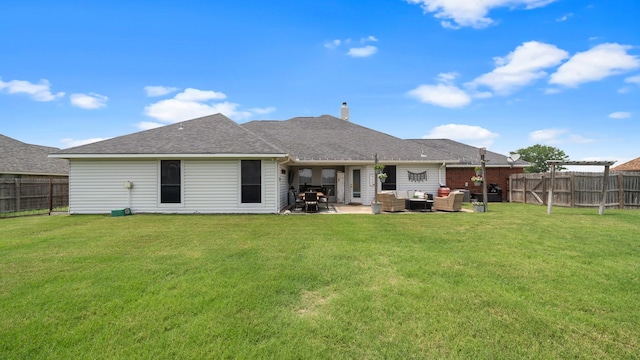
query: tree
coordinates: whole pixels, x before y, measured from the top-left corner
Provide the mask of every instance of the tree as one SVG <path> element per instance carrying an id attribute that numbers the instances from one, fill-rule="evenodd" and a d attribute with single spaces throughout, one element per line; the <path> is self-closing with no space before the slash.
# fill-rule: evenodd
<path id="1" fill-rule="evenodd" d="M 511 154 L 516 153 L 521 154 L 521 159 L 532 164 L 532 165 L 524 169 L 526 173 L 533 173 L 548 172 L 550 169 L 550 165 L 545 162 L 548 160 L 562 160 L 566 161 L 570 158 L 561 150 L 551 146 L 537 144 L 529 147 L 520 149 L 514 152 L 510 152 Z M 556 166 L 556 170 L 563 170 L 567 168 L 561 166 Z"/>

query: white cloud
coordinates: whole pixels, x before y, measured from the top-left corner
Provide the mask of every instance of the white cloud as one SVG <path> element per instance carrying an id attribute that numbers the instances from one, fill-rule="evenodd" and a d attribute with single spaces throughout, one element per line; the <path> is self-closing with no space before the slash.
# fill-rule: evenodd
<path id="1" fill-rule="evenodd" d="M 183 92 L 176 94 L 173 98 L 161 100 L 146 106 L 144 110 L 145 115 L 153 118 L 162 123 L 173 123 L 218 113 L 221 113 L 230 118 L 237 120 L 241 120 L 246 119 L 257 114 L 266 114 L 277 110 L 273 107 L 261 108 L 254 108 L 247 110 L 241 110 L 239 104 L 230 102 L 213 102 L 211 101 L 224 99 L 227 97 L 224 93 L 220 92 L 187 88 Z M 142 122 L 137 125 L 139 129 L 150 129 L 161 125 L 156 122 Z"/>
<path id="2" fill-rule="evenodd" d="M 610 116 L 607 117 L 614 119 L 624 119 L 632 117 L 630 112 L 626 112 L 620 111 L 618 112 L 614 112 L 608 115 Z"/>
<path id="3" fill-rule="evenodd" d="M 187 88 L 182 92 L 176 95 L 175 98 L 177 100 L 191 102 L 198 102 L 212 100 L 219 100 L 226 99 L 227 96 L 223 92 L 208 91 L 200 90 L 192 88 Z"/>
<path id="4" fill-rule="evenodd" d="M 451 139 L 475 146 L 480 147 L 486 147 L 491 145 L 495 139 L 499 137 L 499 134 L 494 133 L 484 128 L 477 126 L 457 124 L 447 124 L 438 126 L 432 129 L 429 134 L 423 136 L 423 138 L 440 139 Z"/>
<path id="5" fill-rule="evenodd" d="M 545 129 L 543 130 L 538 130 L 531 133 L 529 135 L 530 140 L 534 142 L 551 143 L 556 141 L 569 131 L 565 129 Z"/>
<path id="6" fill-rule="evenodd" d="M 471 88 L 475 88 L 479 86 L 486 86 L 492 89 L 497 93 L 502 95 L 506 95 L 540 78 L 547 76 L 547 73 L 543 69 L 555 66 L 559 64 L 569 56 L 567 52 L 553 45 L 534 41 L 526 42 L 519 46 L 505 57 L 496 57 L 494 60 L 496 67 L 492 72 L 481 75 L 466 85 Z"/>
<path id="7" fill-rule="evenodd" d="M 451 84 L 460 75 L 456 72 L 449 72 L 447 73 L 440 73 L 437 77 L 437 81 L 441 83 L 447 84 Z"/>
<path id="8" fill-rule="evenodd" d="M 378 49 L 376 46 L 370 45 L 364 46 L 356 46 L 352 47 L 347 51 L 347 55 L 353 57 L 368 57 L 373 55 L 377 53 Z M 349 39 L 335 39 L 324 43 L 324 46 L 329 49 L 334 50 L 342 46 L 348 46 L 356 42 Z M 378 42 L 379 40 L 375 36 L 371 35 L 360 39 L 359 44 L 362 45 L 373 42 Z"/>
<path id="9" fill-rule="evenodd" d="M 547 129 L 539 130 L 529 133 L 529 140 L 535 143 L 550 144 L 580 144 L 589 143 L 593 141 L 580 135 L 572 134 L 566 129 L 550 128 L 552 129 Z"/>
<path id="10" fill-rule="evenodd" d="M 108 99 L 107 97 L 99 94 L 93 93 L 87 94 L 74 94 L 70 95 L 70 101 L 72 105 L 80 108 L 87 109 L 96 109 L 100 108 L 105 107 Z"/>
<path id="11" fill-rule="evenodd" d="M 148 97 L 154 97 L 166 95 L 173 92 L 174 92 L 180 89 L 175 87 L 155 86 L 145 86 L 144 89 Z"/>
<path id="12" fill-rule="evenodd" d="M 330 41 L 325 43 L 324 46 L 329 49 L 335 49 L 341 45 L 342 41 L 343 40 L 337 39 Z"/>
<path id="13" fill-rule="evenodd" d="M 414 4 L 419 4 L 423 9 L 425 13 L 435 13 L 435 18 L 442 19 L 441 24 L 444 27 L 455 28 L 464 27 L 483 28 L 491 25 L 494 21 L 486 15 L 493 9 L 503 7 L 507 7 L 511 8 L 522 7 L 526 9 L 531 9 L 548 5 L 557 0 L 407 0 L 407 2 Z M 454 21 L 455 26 L 450 20 Z"/>
<path id="14" fill-rule="evenodd" d="M 471 95 L 473 98 L 480 99 L 484 99 L 493 97 L 493 93 L 486 91 L 484 92 L 472 92 Z"/>
<path id="15" fill-rule="evenodd" d="M 574 15 L 572 14 L 574 13 L 569 13 L 555 20 L 558 22 L 563 22 L 567 20 Z"/>
<path id="16" fill-rule="evenodd" d="M 60 141 L 65 145 L 65 149 L 66 148 L 78 146 L 84 145 L 92 143 L 109 139 L 110 138 L 97 138 L 83 139 L 77 140 L 69 138 L 65 138 Z"/>
<path id="17" fill-rule="evenodd" d="M 249 109 L 249 112 L 262 115 L 268 114 L 276 110 L 276 108 L 274 107 L 268 107 L 266 108 L 253 108 Z"/>
<path id="18" fill-rule="evenodd" d="M 377 51 L 377 47 L 371 45 L 367 45 L 367 46 L 356 48 L 350 48 L 347 54 L 348 55 L 354 57 L 368 57 L 373 55 L 378 52 Z"/>
<path id="19" fill-rule="evenodd" d="M 627 50 L 631 49 L 631 46 L 622 45 L 615 43 L 604 43 L 596 46 L 589 50 L 576 54 L 564 64 L 560 66 L 556 72 L 552 74 L 549 83 L 572 87 L 576 87 L 583 83 L 597 81 L 613 75 L 619 74 L 636 69 L 640 67 L 640 61 L 637 56 L 627 54 Z"/>
<path id="20" fill-rule="evenodd" d="M 52 93 L 50 89 L 51 85 L 49 81 L 42 78 L 38 84 L 31 83 L 27 81 L 19 80 L 13 80 L 5 82 L 0 79 L 0 90 L 3 90 L 10 94 L 17 94 L 22 93 L 30 95 L 34 101 L 46 102 L 55 100 L 64 96 L 65 92 Z"/>
<path id="21" fill-rule="evenodd" d="M 636 84 L 640 86 L 640 75 L 635 76 L 629 77 L 625 79 L 625 82 L 628 83 Z"/>
<path id="22" fill-rule="evenodd" d="M 141 130 L 148 130 L 160 127 L 166 125 L 156 122 L 150 122 L 144 121 L 139 123 L 138 122 L 137 127 Z"/>
<path id="23" fill-rule="evenodd" d="M 409 91 L 408 95 L 417 99 L 422 102 L 444 107 L 451 108 L 463 107 L 467 105 L 471 102 L 471 97 L 463 90 L 454 85 L 448 84 L 439 84 L 435 85 L 421 85 L 414 89 Z"/>

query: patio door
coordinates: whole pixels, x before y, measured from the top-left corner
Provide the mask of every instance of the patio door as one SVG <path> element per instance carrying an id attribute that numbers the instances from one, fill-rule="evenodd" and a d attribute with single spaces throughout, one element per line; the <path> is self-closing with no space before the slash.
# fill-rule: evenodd
<path id="1" fill-rule="evenodd" d="M 353 168 L 351 174 L 351 202 L 358 203 L 362 202 L 361 198 L 362 194 L 362 172 L 361 168 Z"/>

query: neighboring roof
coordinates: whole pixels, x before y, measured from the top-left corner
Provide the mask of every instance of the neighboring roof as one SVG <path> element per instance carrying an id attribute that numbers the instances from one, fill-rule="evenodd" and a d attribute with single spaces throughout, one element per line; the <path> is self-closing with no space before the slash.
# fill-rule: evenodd
<path id="1" fill-rule="evenodd" d="M 59 150 L 58 148 L 27 144 L 0 134 L 0 174 L 27 175 L 68 176 L 69 170 L 68 161 L 61 159 L 49 159 L 48 154 Z"/>
<path id="2" fill-rule="evenodd" d="M 283 156 L 286 152 L 248 131 L 232 120 L 221 114 L 216 114 L 153 129 L 139 132 L 85 145 L 62 150 L 52 156 L 59 157 L 86 157 L 90 155 L 130 156 L 177 155 L 189 154 L 194 155 L 266 155 Z"/>
<path id="3" fill-rule="evenodd" d="M 380 162 L 390 161 L 451 162 L 458 161 L 456 156 L 431 148 L 426 148 L 420 144 L 408 141 L 380 132 L 328 115 L 324 115 L 317 117 L 298 117 L 283 121 L 275 120 L 257 120 L 246 123 L 242 126 L 278 145 L 282 148 L 287 149 L 292 159 L 298 162 L 313 161 L 372 162 L 376 153 Z"/>
<path id="4" fill-rule="evenodd" d="M 638 158 L 637 158 L 619 165 L 612 168 L 611 169 L 611 170 L 618 171 L 640 171 L 640 157 Z"/>
<path id="5" fill-rule="evenodd" d="M 461 161 L 455 166 L 468 165 L 480 166 L 481 160 L 479 150 L 479 148 L 448 139 L 410 139 L 410 141 L 421 144 L 426 147 L 449 154 L 454 157 Z M 490 167 L 497 166 L 511 166 L 522 167 L 531 166 L 528 162 L 521 160 L 510 163 L 507 156 L 487 150 L 485 156 L 486 166 Z"/>

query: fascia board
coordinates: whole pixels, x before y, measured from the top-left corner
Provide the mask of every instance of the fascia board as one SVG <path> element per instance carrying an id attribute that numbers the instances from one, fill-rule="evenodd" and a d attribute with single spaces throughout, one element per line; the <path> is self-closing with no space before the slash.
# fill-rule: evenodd
<path id="1" fill-rule="evenodd" d="M 169 158 L 183 159 L 194 158 L 240 158 L 244 159 L 251 158 L 285 158 L 288 154 L 282 153 L 270 154 L 267 153 L 263 154 L 49 154 L 48 157 L 53 158 L 76 159 L 156 159 L 160 158 L 164 159 Z"/>

